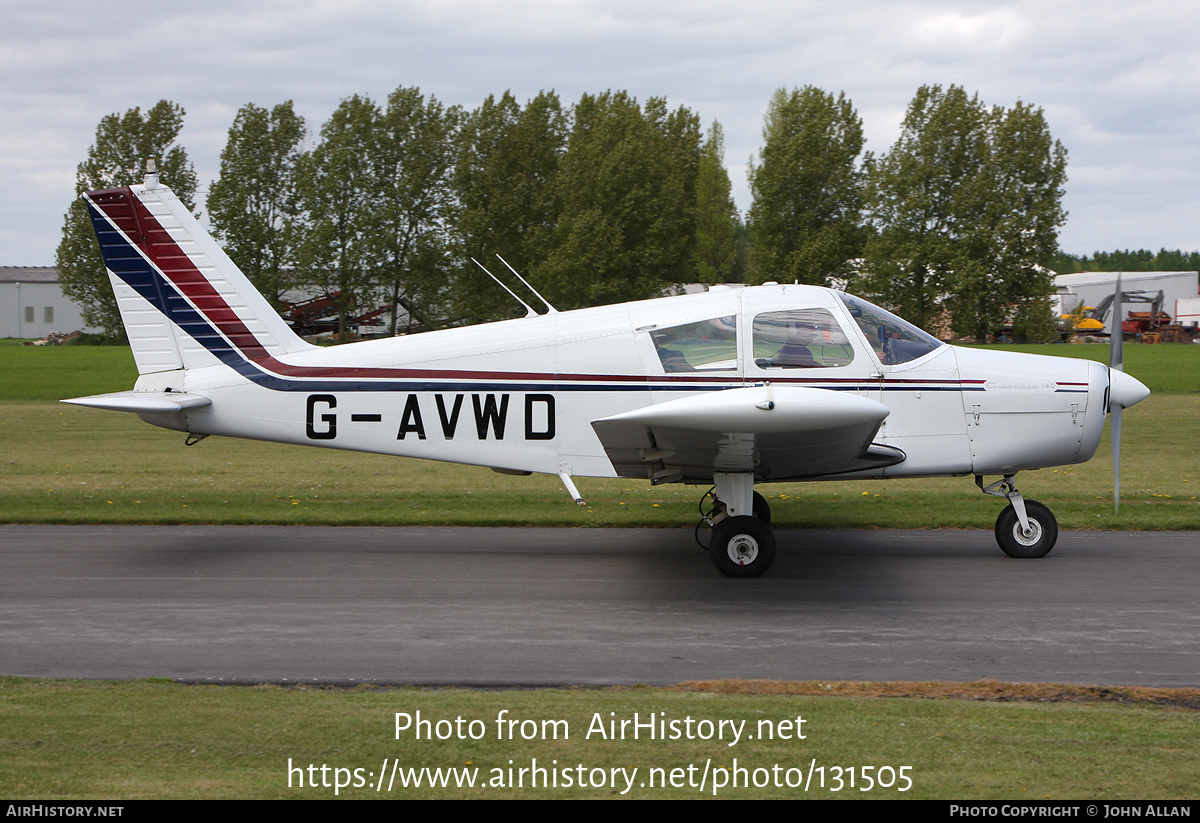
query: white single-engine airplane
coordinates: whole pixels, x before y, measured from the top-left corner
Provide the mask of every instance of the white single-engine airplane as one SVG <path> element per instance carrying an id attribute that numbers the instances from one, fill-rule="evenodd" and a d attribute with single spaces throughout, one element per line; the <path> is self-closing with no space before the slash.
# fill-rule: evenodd
<path id="1" fill-rule="evenodd" d="M 1120 411 L 1146 398 L 1150 390 L 1121 371 L 1118 344 L 1110 367 L 1082 360 L 951 347 L 863 299 L 822 287 L 769 284 L 564 312 L 548 311 L 519 319 L 321 349 L 298 338 L 171 191 L 149 172 L 143 185 L 85 194 L 140 375 L 132 391 L 72 399 L 63 402 L 134 413 L 151 424 L 201 437 L 219 435 L 483 465 L 510 474 L 556 474 L 579 503 L 572 476 L 624 477 L 712 486 L 710 557 L 721 573 L 752 578 L 768 570 L 776 553 L 768 508 L 753 486 L 762 482 L 973 475 L 983 492 L 1008 498 L 994 529 L 1001 549 L 1013 557 L 1041 557 L 1055 545 L 1058 524 L 1046 506 L 1022 498 L 1013 481 L 1018 471 L 1087 461 L 1097 448 L 1106 414 L 1113 412 L 1116 440 Z M 985 488 L 983 475 L 1001 476 Z"/>

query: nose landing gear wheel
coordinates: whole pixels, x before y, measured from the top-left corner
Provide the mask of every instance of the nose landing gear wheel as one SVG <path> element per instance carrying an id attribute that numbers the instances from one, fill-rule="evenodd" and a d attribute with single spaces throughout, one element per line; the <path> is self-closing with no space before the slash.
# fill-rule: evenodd
<path id="1" fill-rule="evenodd" d="M 710 556 L 717 569 L 728 577 L 747 578 L 760 576 L 768 570 L 773 562 L 776 548 L 775 539 L 770 528 L 754 516 L 739 516 L 724 519 L 714 527 L 710 547 Z"/>
<path id="2" fill-rule="evenodd" d="M 1024 503 L 1030 528 L 1028 533 L 1023 532 L 1015 510 L 1010 504 L 1002 510 L 996 521 L 995 530 L 996 539 L 1003 552 L 1013 558 L 1037 558 L 1046 555 L 1054 547 L 1058 534 L 1058 526 L 1055 518 L 1048 508 L 1036 501 L 1026 500 Z"/>

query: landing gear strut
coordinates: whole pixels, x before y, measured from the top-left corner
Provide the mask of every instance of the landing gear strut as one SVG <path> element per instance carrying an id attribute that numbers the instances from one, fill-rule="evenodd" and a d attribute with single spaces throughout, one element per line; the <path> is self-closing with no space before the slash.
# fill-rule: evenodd
<path id="1" fill-rule="evenodd" d="M 1013 482 L 1015 475 L 1008 475 L 985 487 L 982 476 L 976 475 L 976 483 L 984 493 L 1007 498 L 1011 504 L 1002 510 L 995 523 L 995 536 L 1000 547 L 1008 556 L 1016 558 L 1037 558 L 1046 555 L 1054 547 L 1058 534 L 1057 521 L 1047 507 L 1036 501 L 1024 499 Z"/>
<path id="2" fill-rule="evenodd" d="M 776 548 L 774 536 L 770 528 L 770 509 L 765 499 L 753 489 L 753 476 L 749 474 L 731 474 L 717 473 L 714 478 L 715 486 L 705 497 L 712 496 L 715 502 L 711 510 L 702 514 L 701 524 L 713 527 L 708 549 L 713 564 L 726 576 L 744 578 L 760 576 L 768 570 L 773 562 Z"/>
<path id="3" fill-rule="evenodd" d="M 724 502 L 716 497 L 714 490 L 710 490 L 701 500 L 700 505 L 702 524 L 710 527 L 729 516 Z M 759 492 L 754 492 L 752 499 L 752 515 L 768 526 L 771 522 L 771 510 L 765 498 Z M 711 505 L 706 511 L 705 504 L 711 500 Z"/>

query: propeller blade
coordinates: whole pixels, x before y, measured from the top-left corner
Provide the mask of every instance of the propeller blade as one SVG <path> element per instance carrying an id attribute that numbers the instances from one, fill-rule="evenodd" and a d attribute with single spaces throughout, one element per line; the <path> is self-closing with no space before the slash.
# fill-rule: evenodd
<path id="1" fill-rule="evenodd" d="M 1123 308 L 1122 299 L 1123 295 L 1121 281 L 1121 274 L 1118 273 L 1113 301 L 1110 328 L 1110 351 L 1109 368 L 1123 372 L 1123 344 L 1122 321 Z"/>
<path id="2" fill-rule="evenodd" d="M 1110 331 L 1110 340 L 1109 377 L 1110 381 L 1109 406 L 1113 462 L 1114 506 L 1114 513 L 1119 513 L 1120 487 L 1120 442 L 1122 405 L 1119 401 L 1114 386 L 1114 372 L 1123 372 L 1123 340 L 1122 319 L 1123 315 L 1121 273 L 1118 274 L 1112 308 Z"/>
<path id="3" fill-rule="evenodd" d="M 1120 487 L 1120 449 L 1122 408 L 1117 406 L 1110 412 L 1110 420 L 1112 443 L 1113 465 L 1114 499 L 1114 513 L 1119 513 Z"/>
<path id="4" fill-rule="evenodd" d="M 1150 394 L 1150 390 L 1137 379 L 1119 370 L 1110 367 L 1109 374 L 1110 383 L 1109 390 L 1109 400 L 1110 428 L 1112 440 L 1114 491 L 1114 511 L 1119 511 L 1121 418 L 1122 411 L 1146 399 Z"/>

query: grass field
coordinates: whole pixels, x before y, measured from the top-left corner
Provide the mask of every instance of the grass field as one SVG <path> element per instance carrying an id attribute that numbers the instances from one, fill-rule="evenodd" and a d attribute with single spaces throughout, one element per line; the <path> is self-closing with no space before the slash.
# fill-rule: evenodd
<path id="1" fill-rule="evenodd" d="M 1116 799 L 1194 797 L 1200 712 L 1172 703 L 1196 701 L 1200 694 L 1161 690 L 1034 687 L 1037 702 L 1004 702 L 1013 690 L 991 684 L 968 684 L 956 690 L 929 684 L 697 684 L 669 690 L 648 688 L 556 691 L 397 690 L 190 686 L 160 682 L 97 683 L 0 678 L 1 795 L 26 798 L 332 798 L 337 767 L 345 770 L 340 798 L 445 798 L 731 798 Z M 693 722 L 694 738 L 703 732 L 699 721 L 727 722 L 725 739 L 687 739 L 687 726 L 680 725 L 678 739 L 604 739 L 595 724 L 635 717 Z M 393 760 L 405 769 L 455 769 L 462 778 L 475 774 L 475 788 L 375 787 L 379 772 L 389 772 Z M 411 729 L 396 733 L 397 711 L 415 720 L 418 710 L 436 735 L 438 720 L 446 740 L 417 739 Z M 558 787 L 512 787 L 534 763 L 557 774 Z M 328 766 L 328 787 L 300 788 L 295 768 Z M 932 689 L 957 701 L 841 695 L 919 693 Z M 504 712 L 518 723 L 502 741 L 496 719 Z M 565 786 L 567 772 L 576 784 L 581 765 L 591 787 Z M 743 736 L 732 746 L 731 730 L 740 723 Z M 864 775 L 891 785 L 865 787 Z"/>

